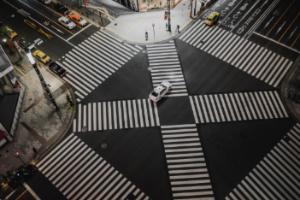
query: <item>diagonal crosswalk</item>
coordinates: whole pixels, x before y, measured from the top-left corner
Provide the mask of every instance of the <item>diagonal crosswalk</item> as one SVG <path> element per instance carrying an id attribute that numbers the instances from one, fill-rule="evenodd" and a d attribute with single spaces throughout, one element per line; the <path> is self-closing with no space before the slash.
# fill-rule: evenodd
<path id="1" fill-rule="evenodd" d="M 173 40 L 170 41 L 166 43 L 164 43 L 147 45 L 146 47 L 148 56 L 148 58 L 151 74 L 153 85 L 154 88 L 163 81 L 167 80 L 172 84 L 172 88 L 170 92 L 167 96 L 173 97 L 180 96 L 188 96 L 187 90 L 178 55 L 175 44 Z"/>
<path id="2" fill-rule="evenodd" d="M 238 200 L 251 199 L 255 200 L 268 199 L 288 199 L 293 200 L 300 199 L 300 192 L 299 188 L 300 184 L 300 159 L 299 155 L 300 151 L 300 124 L 296 124 L 287 134 L 255 167 L 237 186 L 226 198 L 226 200 Z"/>
<path id="3" fill-rule="evenodd" d="M 73 127 L 73 132 L 81 132 L 94 131 L 105 130 L 118 129 L 137 128 L 152 127 L 160 125 L 158 114 L 157 105 L 151 101 L 147 99 L 136 99 L 134 100 L 122 100 L 103 102 L 95 102 L 84 104 L 78 104 L 77 119 L 74 120 Z"/>
<path id="4" fill-rule="evenodd" d="M 204 199 L 209 200 L 214 198 L 210 179 L 206 165 L 202 147 L 197 130 L 196 124 L 185 124 L 183 125 L 173 125 L 161 126 L 162 137 L 167 164 L 171 188 L 173 199 L 180 199 L 199 200 Z"/>
<path id="5" fill-rule="evenodd" d="M 224 122 L 267 119 L 288 118 L 288 114 L 285 108 L 277 91 L 258 91 L 254 92 L 244 92 L 238 93 L 218 94 L 214 94 L 194 96 L 190 96 L 190 101 L 196 123 L 215 123 Z"/>
<path id="6" fill-rule="evenodd" d="M 63 78 L 71 85 L 71 86 L 75 88 L 75 92 L 78 101 L 82 100 L 85 97 L 90 93 L 127 62 L 143 48 L 127 44 L 118 39 L 105 30 L 100 30 L 85 40 L 79 45 L 75 47 L 64 56 L 58 63 L 65 68 L 67 72 L 67 76 Z"/>
<path id="7" fill-rule="evenodd" d="M 216 26 L 212 27 L 209 27 L 203 24 L 201 20 L 199 20 L 191 26 L 185 33 L 180 36 L 181 40 L 214 56 L 239 69 L 264 82 L 274 87 L 278 87 L 284 77 L 293 64 L 293 61 L 257 44 Z"/>
<path id="8" fill-rule="evenodd" d="M 142 199 L 146 200 L 150 199 L 131 182 L 99 155 L 76 136 L 71 134 L 52 150 L 40 161 L 36 165 L 38 169 L 67 199 L 78 200 L 87 200 L 91 199 L 96 200 L 126 199 L 130 196 L 132 196 L 136 199 Z"/>

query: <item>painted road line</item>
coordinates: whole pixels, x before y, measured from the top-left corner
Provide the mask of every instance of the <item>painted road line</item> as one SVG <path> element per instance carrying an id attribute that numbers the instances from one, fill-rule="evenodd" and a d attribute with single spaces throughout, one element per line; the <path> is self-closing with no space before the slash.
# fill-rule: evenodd
<path id="1" fill-rule="evenodd" d="M 130 181 L 113 166 L 100 156 L 77 136 L 72 133 L 68 136 L 67 140 L 68 140 L 67 144 L 72 143 L 66 152 L 63 145 L 59 145 L 55 147 L 42 160 L 48 161 L 46 162 L 37 163 L 37 169 L 68 199 L 95 199 L 99 198 L 104 199 L 126 199 L 130 196 L 136 197 L 141 196 L 143 200 L 150 199 L 141 190 L 137 190 L 137 186 Z M 51 162 L 51 169 L 47 166 L 50 160 Z M 58 153 L 63 151 L 63 154 Z M 61 142 L 65 144 L 65 141 Z M 124 191 L 121 193 L 118 191 Z M 79 170 L 74 170 L 75 168 Z"/>
<path id="2" fill-rule="evenodd" d="M 299 158 L 298 154 L 300 147 L 299 138 L 300 140 L 300 125 L 296 124 L 277 144 L 270 152 L 266 154 L 264 158 L 257 164 L 237 186 L 233 189 L 225 199 L 230 200 L 253 199 L 254 196 L 256 200 L 257 199 L 300 199 L 299 187 L 299 183 L 300 171 L 298 170 Z"/>
<path id="3" fill-rule="evenodd" d="M 153 102 L 147 99 L 140 99 L 136 100 L 123 100 L 104 102 L 81 104 L 79 104 L 80 112 L 78 112 L 77 119 L 73 122 L 77 124 L 72 126 L 77 127 L 85 127 L 88 123 L 88 129 L 84 130 L 74 128 L 74 131 L 77 132 L 98 131 L 116 129 L 138 128 L 149 127 L 155 127 L 160 126 L 159 121 L 157 118 L 157 108 Z M 83 112 L 81 112 L 82 108 L 83 106 Z"/>
<path id="4" fill-rule="evenodd" d="M 269 7 L 261 16 L 253 26 L 248 30 L 244 36 L 244 37 L 248 39 L 251 35 L 256 29 L 263 21 L 275 7 L 278 4 L 279 0 L 275 0 Z"/>
<path id="5" fill-rule="evenodd" d="M 297 37 L 294 41 L 291 46 L 294 47 L 297 42 L 298 41 L 300 37 L 300 32 Z M 298 52 L 299 52 L 299 51 L 298 50 Z"/>
<path id="6" fill-rule="evenodd" d="M 91 26 L 92 26 L 92 24 L 88 24 L 88 25 L 82 28 L 80 28 L 82 29 L 78 31 L 68 38 L 65 40 L 69 41 L 70 40 L 85 30 Z"/>
<path id="7" fill-rule="evenodd" d="M 285 109 L 279 96 L 276 91 L 262 91 L 258 92 L 246 92 L 238 93 L 218 94 L 214 94 L 194 96 L 189 97 L 193 112 L 196 123 L 220 123 L 225 122 L 246 121 L 251 120 L 274 119 L 279 119 L 288 118 L 288 115 Z"/>
<path id="8" fill-rule="evenodd" d="M 23 185 L 25 188 L 32 196 L 35 200 L 41 200 L 41 199 L 32 189 L 28 184 L 24 182 Z"/>
<path id="9" fill-rule="evenodd" d="M 45 26 L 41 23 L 36 20 L 30 16 L 28 18 L 35 22 L 45 29 L 47 30 L 54 35 L 68 44 L 73 47 L 75 46 L 75 45 L 66 40 L 62 37 L 47 27 Z M 20 9 L 9 2 L 5 0 L 2 1 L 4 2 L 10 6 L 17 10 L 18 10 Z M 43 14 L 42 16 L 44 16 Z"/>
<path id="10" fill-rule="evenodd" d="M 205 160 L 204 154 L 198 132 L 195 124 L 183 124 L 179 125 L 167 125 L 161 126 L 162 137 L 166 159 L 167 165 L 171 188 L 173 199 L 214 199 L 213 192 Z"/>
<path id="11" fill-rule="evenodd" d="M 293 0 L 293 1 L 285 10 L 278 19 L 269 30 L 266 34 L 267 37 L 273 30 L 281 20 L 287 12 L 295 2 L 295 0 Z"/>
<path id="12" fill-rule="evenodd" d="M 27 4 L 21 0 L 16 0 L 19 2 L 30 9 L 37 13 L 41 16 L 46 18 L 46 19 L 50 21 L 56 25 L 62 28 L 67 32 L 71 34 L 73 34 L 73 32 L 67 29 L 63 26 L 55 21 L 49 18 L 39 11 Z"/>
<path id="13" fill-rule="evenodd" d="M 296 49 L 293 48 L 293 44 L 294 46 L 296 42 L 299 38 L 300 36 L 300 33 L 298 36 L 295 40 L 291 46 L 291 47 L 279 42 L 278 41 L 271 38 L 263 35 L 257 32 L 253 32 L 254 34 L 263 38 L 270 41 L 275 43 L 294 52 L 298 54 L 300 54 L 300 51 Z"/>
<path id="14" fill-rule="evenodd" d="M 172 41 L 165 43 L 148 45 L 146 46 L 149 64 L 152 80 L 153 87 L 155 87 L 163 81 L 169 81 L 173 86 L 169 93 L 165 96 L 172 97 L 187 96 L 187 89 L 185 83 L 184 76 L 182 72 L 179 58 L 174 41 Z"/>
<path id="15" fill-rule="evenodd" d="M 282 34 L 278 41 L 280 42 L 283 38 L 285 35 L 294 24 L 300 15 L 300 12 L 298 12 L 296 16 L 295 18 L 294 16 L 294 18 L 287 28 L 286 29 Z"/>

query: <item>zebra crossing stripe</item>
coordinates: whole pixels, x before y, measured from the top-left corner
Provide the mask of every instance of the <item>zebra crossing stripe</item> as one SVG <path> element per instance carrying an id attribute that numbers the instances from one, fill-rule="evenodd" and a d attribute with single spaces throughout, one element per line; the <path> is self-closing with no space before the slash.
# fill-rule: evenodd
<path id="1" fill-rule="evenodd" d="M 199 20 L 178 38 L 183 41 L 212 55 L 237 68 L 262 81 L 274 87 L 278 87 L 286 74 L 293 64 L 293 61 L 286 58 L 263 47 L 245 39 L 231 32 L 225 30 L 216 26 L 212 27 L 207 27 Z"/>
<path id="2" fill-rule="evenodd" d="M 300 139 L 300 124 L 296 124 L 277 144 L 252 170 L 227 196 L 225 199 L 228 200 L 257 199 L 300 199 L 299 184 L 300 171 L 298 170 L 300 165 L 299 159 Z"/>
<path id="3" fill-rule="evenodd" d="M 215 123 L 235 121 L 256 120 L 269 119 L 288 118 L 288 114 L 280 98 L 278 93 L 275 91 L 260 91 L 256 92 L 246 92 L 238 93 L 220 94 L 216 94 L 193 96 L 189 97 L 194 117 L 196 123 Z"/>
<path id="4" fill-rule="evenodd" d="M 113 199 L 126 199 L 131 194 L 137 199 L 141 199 L 146 200 L 150 198 L 144 194 L 144 193 L 99 155 L 76 136 L 72 133 L 40 161 L 36 165 L 39 171 L 68 199 L 102 199 L 106 200 Z"/>
<path id="5" fill-rule="evenodd" d="M 77 46 L 64 55 L 59 63 L 62 67 L 66 69 L 67 75 L 64 79 L 76 90 L 75 94 L 77 97 L 77 102 L 83 99 L 97 87 L 101 84 L 110 76 L 131 59 L 135 55 L 139 52 L 142 48 L 136 45 L 127 44 L 118 39 L 106 31 L 102 30 L 96 32 Z"/>
<path id="6" fill-rule="evenodd" d="M 204 156 L 196 126 L 195 124 L 185 124 L 181 125 L 165 125 L 161 126 L 162 137 L 167 164 L 173 199 L 214 199 L 213 194 L 212 188 L 208 172 L 206 165 Z"/>
<path id="7" fill-rule="evenodd" d="M 153 87 L 155 87 L 163 81 L 168 80 L 172 85 L 172 90 L 166 95 L 170 97 L 186 96 L 188 95 L 186 86 L 185 85 L 184 77 L 182 72 L 180 63 L 174 41 L 169 42 L 160 44 L 152 44 L 146 46 L 148 58 L 151 74 L 152 79 Z"/>
<path id="8" fill-rule="evenodd" d="M 77 117 L 74 121 L 73 128 L 73 132 L 81 132 L 106 130 L 117 129 L 137 128 L 150 127 L 160 126 L 157 108 L 157 105 L 151 101 L 147 99 L 138 99 L 136 100 L 122 100 L 107 102 L 93 102 L 85 104 L 78 104 L 78 108 Z"/>

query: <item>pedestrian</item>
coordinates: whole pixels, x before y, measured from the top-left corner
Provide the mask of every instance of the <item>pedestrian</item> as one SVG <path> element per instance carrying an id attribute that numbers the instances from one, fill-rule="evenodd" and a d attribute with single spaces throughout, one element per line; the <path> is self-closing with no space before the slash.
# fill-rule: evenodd
<path id="1" fill-rule="evenodd" d="M 37 154 L 37 149 L 34 147 L 32 147 L 33 152 L 34 154 L 34 158 Z"/>
<path id="2" fill-rule="evenodd" d="M 148 41 L 148 32 L 146 30 L 145 35 L 145 40 Z"/>
<path id="3" fill-rule="evenodd" d="M 177 25 L 177 29 L 178 35 L 180 32 L 180 27 L 181 26 Z"/>

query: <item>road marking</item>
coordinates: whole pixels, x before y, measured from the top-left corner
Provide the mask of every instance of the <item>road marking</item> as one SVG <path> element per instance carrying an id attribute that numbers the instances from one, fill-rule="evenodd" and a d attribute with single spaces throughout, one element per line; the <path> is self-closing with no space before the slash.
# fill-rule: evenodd
<path id="1" fill-rule="evenodd" d="M 99 155 L 83 141 L 74 134 L 71 134 L 51 151 L 39 162 L 37 164 L 38 170 L 68 199 L 95 199 L 100 198 L 105 200 L 110 199 L 127 199 L 129 194 L 138 191 L 134 193 L 140 196 L 142 200 L 150 199 L 129 180 L 109 163 Z M 118 191 L 124 191 L 126 189 L 126 193 L 121 193 Z M 100 192 L 102 196 L 99 196 Z"/>
<path id="2" fill-rule="evenodd" d="M 276 91 L 261 91 L 257 92 L 246 92 L 238 93 L 218 94 L 214 94 L 191 96 L 189 98 L 191 106 L 193 109 L 193 113 L 195 121 L 202 124 L 207 123 L 217 123 L 228 122 L 265 119 L 271 119 L 288 118 L 286 111 L 282 104 L 282 102 Z"/>
<path id="3" fill-rule="evenodd" d="M 82 29 L 78 31 L 74 34 L 65 40 L 67 40 L 68 41 L 75 37 L 76 36 L 80 33 L 82 32 L 92 25 L 93 24 L 89 24 L 83 28 L 80 28 Z"/>
<path id="4" fill-rule="evenodd" d="M 21 0 L 16 0 L 27 7 L 32 10 L 39 14 L 41 16 L 45 17 L 45 18 L 53 23 L 58 26 L 62 28 L 67 32 L 71 34 L 73 34 L 73 32 L 71 32 L 71 31 L 67 29 L 63 26 L 55 21 L 49 18 L 45 15 L 44 16 L 41 12 L 30 6 Z"/>
<path id="5" fill-rule="evenodd" d="M 257 32 L 253 32 L 253 34 L 255 34 L 263 38 L 273 42 L 288 49 L 297 53 L 298 54 L 300 54 L 300 51 L 293 48 L 292 48 L 294 43 L 296 43 L 297 39 L 299 39 L 300 35 L 300 33 L 292 45 L 291 46 L 291 47 L 277 41 L 273 39 L 263 35 Z"/>
<path id="6" fill-rule="evenodd" d="M 233 7 L 230 12 L 225 16 L 224 17 L 220 22 L 221 23 L 230 16 L 241 3 L 243 3 L 243 1 L 239 1 L 235 7 L 234 5 L 234 9 Z"/>
<path id="7" fill-rule="evenodd" d="M 294 41 L 291 46 L 294 47 L 294 46 L 300 37 L 300 32 L 297 37 Z M 300 51 L 298 51 L 299 52 L 300 54 Z"/>
<path id="8" fill-rule="evenodd" d="M 296 124 L 263 158 L 245 177 L 228 195 L 225 199 L 227 200 L 248 199 L 253 199 L 254 196 L 257 199 L 279 199 L 299 199 L 300 195 L 297 188 L 299 181 L 299 169 L 297 172 L 297 166 L 294 164 L 298 162 L 297 152 L 300 146 L 299 140 L 300 134 L 300 125 Z M 260 197 L 256 196 L 260 194 Z"/>
<path id="9" fill-rule="evenodd" d="M 31 188 L 27 183 L 23 183 L 23 185 L 26 189 L 32 196 L 33 197 L 37 200 L 41 200 L 41 199 Z"/>
<path id="10" fill-rule="evenodd" d="M 278 4 L 279 0 L 277 0 L 273 2 L 269 7 L 260 17 L 254 25 L 246 32 L 245 37 L 245 38 L 249 38 L 251 35 L 256 29 L 263 21 L 275 7 Z M 275 17 L 273 15 L 273 17 L 271 19 Z"/>
<path id="11" fill-rule="evenodd" d="M 248 13 L 249 15 L 254 8 L 255 8 L 258 3 L 260 3 L 260 1 L 256 1 L 253 5 L 243 16 L 238 22 L 239 23 L 235 23 L 237 24 L 230 30 L 231 32 L 235 30 L 234 29 L 238 27 L 238 25 L 243 21 L 241 20 L 245 20 L 243 19 L 248 16 Z"/>
<path id="12" fill-rule="evenodd" d="M 286 8 L 286 9 L 275 23 L 274 23 L 272 27 L 266 34 L 268 36 L 276 26 L 281 20 L 284 16 L 286 13 L 295 2 L 295 0 Z"/>
<path id="13" fill-rule="evenodd" d="M 74 47 L 75 45 L 70 42 L 66 40 L 56 33 L 50 29 L 39 22 L 30 16 L 28 18 L 35 22 L 41 26 L 45 29 L 47 30 L 57 37 L 64 41 L 71 46 Z M 19 10 L 19 8 L 18 8 L 5 0 L 2 2 L 4 2 L 10 6 L 17 10 Z"/>
<path id="14" fill-rule="evenodd" d="M 286 27 L 286 29 L 282 34 L 278 41 L 280 42 L 284 36 L 292 26 L 298 18 L 300 16 L 300 12 L 298 12 L 298 13 L 291 23 L 289 25 L 287 29 Z"/>

